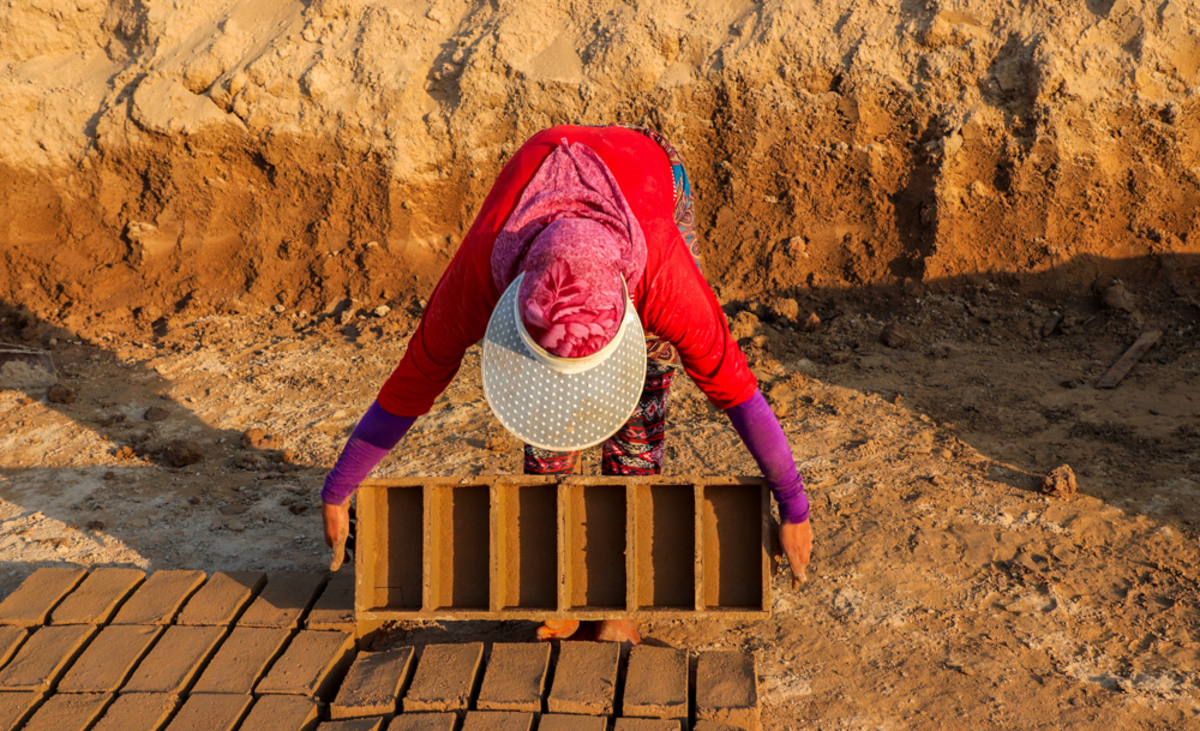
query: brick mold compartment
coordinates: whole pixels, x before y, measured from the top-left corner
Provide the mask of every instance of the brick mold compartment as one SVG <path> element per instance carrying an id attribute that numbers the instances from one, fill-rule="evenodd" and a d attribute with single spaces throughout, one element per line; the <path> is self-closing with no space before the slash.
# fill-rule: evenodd
<path id="1" fill-rule="evenodd" d="M 761 477 L 704 478 L 693 476 L 656 478 L 592 477 L 516 477 L 440 478 L 365 481 L 357 491 L 359 532 L 356 562 L 355 611 L 361 634 L 391 619 L 534 619 L 693 618 L 704 614 L 730 619 L 760 619 L 770 615 L 769 494 Z"/>

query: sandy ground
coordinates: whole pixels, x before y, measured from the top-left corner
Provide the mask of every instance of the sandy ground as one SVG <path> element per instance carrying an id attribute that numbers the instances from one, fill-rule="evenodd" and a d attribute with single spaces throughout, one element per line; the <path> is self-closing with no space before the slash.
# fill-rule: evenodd
<path id="1" fill-rule="evenodd" d="M 730 302 L 726 308 L 768 396 L 779 411 L 810 486 L 817 542 L 810 584 L 791 594 L 783 571 L 776 576 L 773 618 L 757 622 L 660 622 L 642 628 L 648 640 L 695 648 L 734 647 L 759 650 L 765 724 L 772 729 L 1043 728 L 1200 728 L 1196 493 L 1200 486 L 1200 351 L 1194 346 L 1198 308 L 1182 299 L 1141 299 L 1136 316 L 1089 298 L 1069 305 L 1029 299 L 996 282 L 957 292 L 918 290 L 816 296 L 772 303 Z M 53 344 L 54 359 L 74 400 L 51 404 L 46 389 L 0 390 L 0 588 L 7 592 L 36 567 L 61 563 L 207 569 L 319 569 L 328 559 L 320 538 L 317 490 L 347 433 L 396 360 L 420 310 L 417 301 L 379 317 L 366 311 L 327 315 L 253 308 L 240 314 L 176 319 L 168 330 L 136 340 L 81 336 L 7 311 L 0 322 L 4 340 Z M 479 389 L 476 351 L 472 350 L 458 379 L 376 474 L 414 476 L 515 472 L 519 447 L 492 419 Z M 725 419 L 682 377 L 672 395 L 668 471 L 748 475 L 754 468 Z M 482 622 L 397 627 L 387 643 L 450 637 L 529 638 L 532 624 Z M 1160 328 L 1164 336 L 1115 390 L 1091 387 L 1142 330 Z M 1065 462 L 1078 474 L 1079 494 L 1070 500 L 1039 493 L 1042 475 Z M 179 438 L 195 443 L 204 459 L 175 468 L 163 446 Z M 821 322 L 806 332 L 810 313 Z"/>

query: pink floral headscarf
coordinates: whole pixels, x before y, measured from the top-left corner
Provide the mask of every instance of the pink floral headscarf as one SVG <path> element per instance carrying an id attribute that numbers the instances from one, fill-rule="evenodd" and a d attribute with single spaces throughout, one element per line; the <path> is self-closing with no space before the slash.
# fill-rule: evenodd
<path id="1" fill-rule="evenodd" d="M 625 311 L 622 276 L 631 292 L 640 280 L 646 263 L 646 244 L 641 228 L 609 169 L 594 151 L 584 145 L 565 141 L 548 156 L 530 181 L 495 242 L 491 259 L 494 282 L 501 292 L 522 272 L 526 273 L 518 293 L 522 320 L 533 339 L 549 352 L 564 357 L 583 357 L 602 349 L 615 335 Z"/>

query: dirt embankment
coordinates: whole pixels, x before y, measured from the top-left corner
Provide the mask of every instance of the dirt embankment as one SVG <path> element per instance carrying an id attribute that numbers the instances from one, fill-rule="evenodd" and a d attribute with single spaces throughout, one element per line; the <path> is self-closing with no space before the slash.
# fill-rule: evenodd
<path id="1" fill-rule="evenodd" d="M 589 2 L 230 1 L 30 0 L 0 8 L 0 126 L 0 299 L 81 332 L 150 323 L 184 308 L 192 314 L 275 304 L 320 311 L 350 295 L 365 306 L 402 300 L 428 287 L 459 241 L 496 172 L 524 137 L 552 123 L 634 121 L 660 128 L 681 147 L 693 180 L 709 274 L 729 299 L 757 292 L 939 280 L 989 272 L 1036 274 L 1035 287 L 1072 292 L 1114 272 L 1128 278 L 1167 274 L 1176 288 L 1192 286 L 1200 242 L 1200 8 L 1182 0 L 966 2 L 844 0 L 835 3 Z"/>

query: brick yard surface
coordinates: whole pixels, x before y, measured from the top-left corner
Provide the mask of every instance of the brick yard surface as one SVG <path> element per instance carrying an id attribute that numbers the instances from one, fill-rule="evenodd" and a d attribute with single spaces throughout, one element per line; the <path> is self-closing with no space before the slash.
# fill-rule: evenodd
<path id="1" fill-rule="evenodd" d="M 302 614 L 311 607 L 318 594 L 325 586 L 327 576 L 323 574 L 297 573 L 284 573 L 271 577 L 258 596 L 238 621 L 239 627 L 288 628 L 296 627 Z"/>
<path id="2" fill-rule="evenodd" d="M 258 698 L 242 725 L 239 731 L 310 731 L 316 727 L 320 718 L 319 705 L 315 700 L 300 696 L 268 695 Z"/>
<path id="3" fill-rule="evenodd" d="M 688 704 L 688 651 L 639 645 L 623 660 L 617 644 L 576 641 L 549 643 L 460 643 L 360 651 L 351 632 L 307 629 L 318 606 L 335 582 L 307 574 L 280 574 L 273 585 L 258 573 L 157 572 L 147 575 L 99 569 L 91 575 L 60 569 L 39 569 L 3 603 L 21 621 L 41 615 L 41 625 L 0 624 L 0 731 L 525 731 L 682 731 L 690 710 L 699 720 L 691 731 L 758 731 L 757 685 L 753 655 L 715 650 L 696 656 L 696 698 Z M 190 606 L 193 618 L 215 624 L 179 625 Z M 59 612 L 88 624 L 53 624 Z M 59 591 L 67 583 L 85 597 Z M 634 718 L 659 713 L 669 718 Z M 243 621 L 276 626 L 242 626 Z"/>
<path id="4" fill-rule="evenodd" d="M 79 693 L 100 692 L 115 693 L 123 684 L 163 630 L 161 627 L 146 625 L 111 625 L 102 629 L 64 675 L 57 688 L 58 693 Z"/>
<path id="5" fill-rule="evenodd" d="M 30 633 L 28 628 L 17 626 L 0 626 L 0 668 L 9 661 L 28 637 Z"/>
<path id="6" fill-rule="evenodd" d="M 236 626 L 209 663 L 192 690 L 193 693 L 222 693 L 242 695 L 249 695 L 270 664 L 277 658 L 290 637 L 290 630 Z"/>
<path id="7" fill-rule="evenodd" d="M 403 711 L 446 711 L 467 709 L 482 659 L 484 647 L 482 643 L 455 644 L 442 644 L 426 646 L 420 658 L 414 677 L 403 703 Z"/>
<path id="8" fill-rule="evenodd" d="M 0 728 L 9 729 L 18 728 L 31 714 L 35 707 L 43 699 L 43 694 L 39 692 L 6 692 L 0 694 Z"/>
<path id="9" fill-rule="evenodd" d="M 590 715 L 612 715 L 617 681 L 620 646 L 615 643 L 583 642 L 565 642 L 561 646 L 553 684 L 548 699 L 548 712 Z"/>
<path id="10" fill-rule="evenodd" d="M 44 624 L 52 608 L 78 584 L 86 576 L 86 570 L 79 568 L 43 568 L 35 572 L 0 604 L 0 624 L 30 627 Z"/>
<path id="11" fill-rule="evenodd" d="M 615 719 L 613 731 L 681 731 L 681 721 L 669 719 L 623 718 Z"/>
<path id="12" fill-rule="evenodd" d="M 249 695 L 192 694 L 187 700 L 167 728 L 167 731 L 235 731 L 253 700 Z"/>
<path id="13" fill-rule="evenodd" d="M 359 653 L 342 683 L 335 700 L 330 707 L 330 715 L 333 720 L 377 715 L 390 717 L 396 712 L 402 687 L 407 680 L 414 652 L 412 647 L 401 647 L 385 651 Z"/>
<path id="14" fill-rule="evenodd" d="M 534 713 L 527 713 L 500 711 L 470 711 L 466 715 L 462 731 L 531 731 L 536 717 Z"/>
<path id="15" fill-rule="evenodd" d="M 148 654 L 138 665 L 130 678 L 122 688 L 122 692 L 156 692 L 182 694 L 187 692 L 203 667 L 227 632 L 226 627 L 194 627 L 172 626 L 167 628 Z"/>
<path id="16" fill-rule="evenodd" d="M 304 630 L 298 633 L 268 673 L 255 687 L 255 694 L 273 694 L 304 695 L 309 697 L 326 696 L 333 685 L 341 681 L 341 676 L 352 661 L 355 650 L 354 637 L 348 633 Z"/>
<path id="17" fill-rule="evenodd" d="M 482 686 L 475 706 L 480 710 L 541 712 L 550 661 L 550 645 L 545 643 L 497 643 L 492 646 Z"/>
<path id="18" fill-rule="evenodd" d="M 367 718 L 363 719 L 353 719 L 330 721 L 320 724 L 317 731 L 383 731 L 386 722 L 381 718 Z"/>
<path id="19" fill-rule="evenodd" d="M 752 655 L 735 651 L 709 651 L 698 655 L 696 674 L 696 718 L 728 724 L 750 731 L 758 731 L 760 722 L 758 703 L 757 678 Z"/>
<path id="20" fill-rule="evenodd" d="M 213 575 L 188 601 L 175 621 L 180 625 L 227 626 L 233 622 L 266 582 L 266 575 L 261 572 L 218 572 Z"/>
<path id="21" fill-rule="evenodd" d="M 145 572 L 135 569 L 109 567 L 97 569 L 91 573 L 57 606 L 52 611 L 49 620 L 51 624 L 86 624 L 101 625 L 107 623 L 117 607 L 145 578 Z"/>
<path id="22" fill-rule="evenodd" d="M 154 572 L 133 594 L 122 606 L 111 624 L 147 624 L 162 625 L 171 624 L 179 610 L 188 599 L 206 580 L 205 572 L 197 570 L 164 570 Z"/>
<path id="23" fill-rule="evenodd" d="M 673 719 L 686 719 L 689 711 L 688 694 L 688 657 L 685 651 L 672 648 L 639 645 L 632 649 L 629 657 L 622 708 L 622 716 Z"/>
<path id="24" fill-rule="evenodd" d="M 105 711 L 91 731 L 157 731 L 163 727 L 179 705 L 179 698 L 173 694 L 157 693 L 131 693 L 118 695 L 116 699 Z"/>
<path id="25" fill-rule="evenodd" d="M 607 731 L 609 718 L 600 716 L 588 716 L 569 714 L 542 714 L 537 731 Z"/>
<path id="26" fill-rule="evenodd" d="M 108 703 L 111 698 L 110 694 L 97 693 L 93 694 L 63 694 L 52 696 L 39 708 L 23 728 L 26 731 L 86 731 Z"/>
<path id="27" fill-rule="evenodd" d="M 354 584 L 355 576 L 351 570 L 342 570 L 332 576 L 310 612 L 305 627 L 314 630 L 331 630 L 351 632 L 355 630 Z"/>
<path id="28" fill-rule="evenodd" d="M 405 713 L 394 718 L 387 731 L 454 731 L 458 716 L 454 713 Z"/>
<path id="29" fill-rule="evenodd" d="M 10 691 L 46 691 L 58 678 L 79 652 L 96 629 L 85 625 L 66 626 L 45 626 L 37 628 L 9 662 L 0 672 L 0 689 Z"/>

